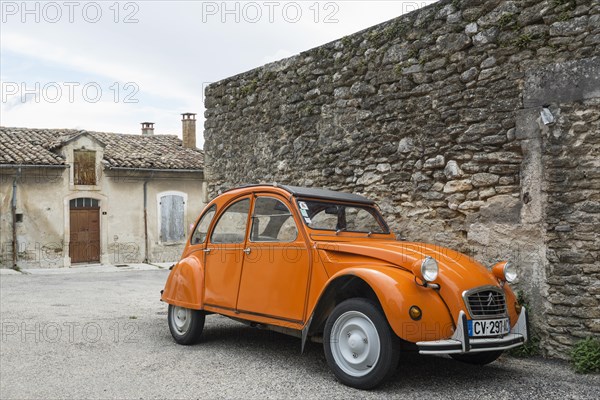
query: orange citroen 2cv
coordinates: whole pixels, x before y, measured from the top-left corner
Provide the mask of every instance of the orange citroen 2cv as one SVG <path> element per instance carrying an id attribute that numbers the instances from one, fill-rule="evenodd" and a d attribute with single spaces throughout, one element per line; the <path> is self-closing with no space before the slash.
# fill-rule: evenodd
<path id="1" fill-rule="evenodd" d="M 186 345 L 197 342 L 203 330 L 206 314 L 216 313 L 263 328 L 271 329 L 300 337 L 303 349 L 307 340 L 322 342 L 327 361 L 338 380 L 347 385 L 363 389 L 373 388 L 390 376 L 396 368 L 401 351 L 416 351 L 422 354 L 448 354 L 459 361 L 482 365 L 496 360 L 504 350 L 522 345 L 528 338 L 527 310 L 519 304 L 508 284 L 517 277 L 511 262 L 498 262 L 490 270 L 466 255 L 434 245 L 396 240 L 373 201 L 359 195 L 319 189 L 277 185 L 250 185 L 225 192 L 209 203 L 199 217 L 179 262 L 173 266 L 162 294 L 162 301 L 168 303 L 168 325 L 175 342 Z"/>

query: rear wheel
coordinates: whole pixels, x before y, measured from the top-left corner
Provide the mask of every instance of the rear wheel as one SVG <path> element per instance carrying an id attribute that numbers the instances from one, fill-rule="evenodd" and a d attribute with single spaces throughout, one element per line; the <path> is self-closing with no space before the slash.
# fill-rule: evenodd
<path id="1" fill-rule="evenodd" d="M 324 339 L 324 350 L 327 361 L 339 381 L 349 386 L 361 389 L 370 389 L 380 384 L 394 372 L 398 363 L 399 355 L 399 340 L 391 329 L 383 313 L 377 305 L 366 299 L 357 298 L 344 301 L 337 306 L 328 318 L 325 326 Z"/>
<path id="2" fill-rule="evenodd" d="M 170 305 L 168 306 L 168 322 L 170 331 L 175 341 L 180 344 L 187 345 L 197 343 L 202 333 L 205 321 L 205 315 L 203 311 L 196 310 Z"/>
<path id="3" fill-rule="evenodd" d="M 470 364 L 479 365 L 485 365 L 495 361 L 502 355 L 503 351 L 491 351 L 487 352 L 482 352 L 467 354 L 451 354 L 451 357 L 455 360 Z"/>

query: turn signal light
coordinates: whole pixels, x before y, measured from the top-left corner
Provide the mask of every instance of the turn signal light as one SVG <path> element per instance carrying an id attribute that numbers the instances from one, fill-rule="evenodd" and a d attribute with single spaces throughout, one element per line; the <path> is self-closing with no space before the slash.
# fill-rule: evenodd
<path id="1" fill-rule="evenodd" d="M 521 313 L 522 309 L 522 305 L 517 302 L 515 302 L 514 305 L 515 310 L 518 315 Z"/>
<path id="2" fill-rule="evenodd" d="M 418 306 L 414 306 L 414 305 L 410 307 L 409 312 L 410 317 L 414 320 L 420 320 L 422 316 L 422 312 L 420 308 Z"/>

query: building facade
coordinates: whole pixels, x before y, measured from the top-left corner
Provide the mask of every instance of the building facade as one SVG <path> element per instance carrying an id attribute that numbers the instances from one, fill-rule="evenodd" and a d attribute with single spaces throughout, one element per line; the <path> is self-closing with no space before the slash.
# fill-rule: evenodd
<path id="1" fill-rule="evenodd" d="M 68 267 L 74 264 L 123 264 L 139 262 L 169 262 L 177 259 L 180 255 L 191 225 L 206 203 L 206 194 L 203 170 L 203 152 L 195 147 L 195 114 L 183 114 L 183 141 L 173 135 L 154 135 L 153 123 L 142 123 L 142 135 L 137 135 L 71 130 L 12 128 L 0 127 L 0 258 L 2 267 L 36 268 Z"/>

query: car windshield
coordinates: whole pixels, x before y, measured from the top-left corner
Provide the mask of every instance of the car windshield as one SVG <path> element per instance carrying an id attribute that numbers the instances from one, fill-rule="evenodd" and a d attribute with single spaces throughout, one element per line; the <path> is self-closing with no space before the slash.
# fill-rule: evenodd
<path id="1" fill-rule="evenodd" d="M 338 232 L 344 231 L 353 232 L 375 233 L 388 234 L 389 230 L 379 212 L 375 208 L 370 206 L 352 205 L 332 202 L 305 200 L 299 200 L 298 205 L 304 221 L 311 229 L 324 230 L 330 230 Z"/>

